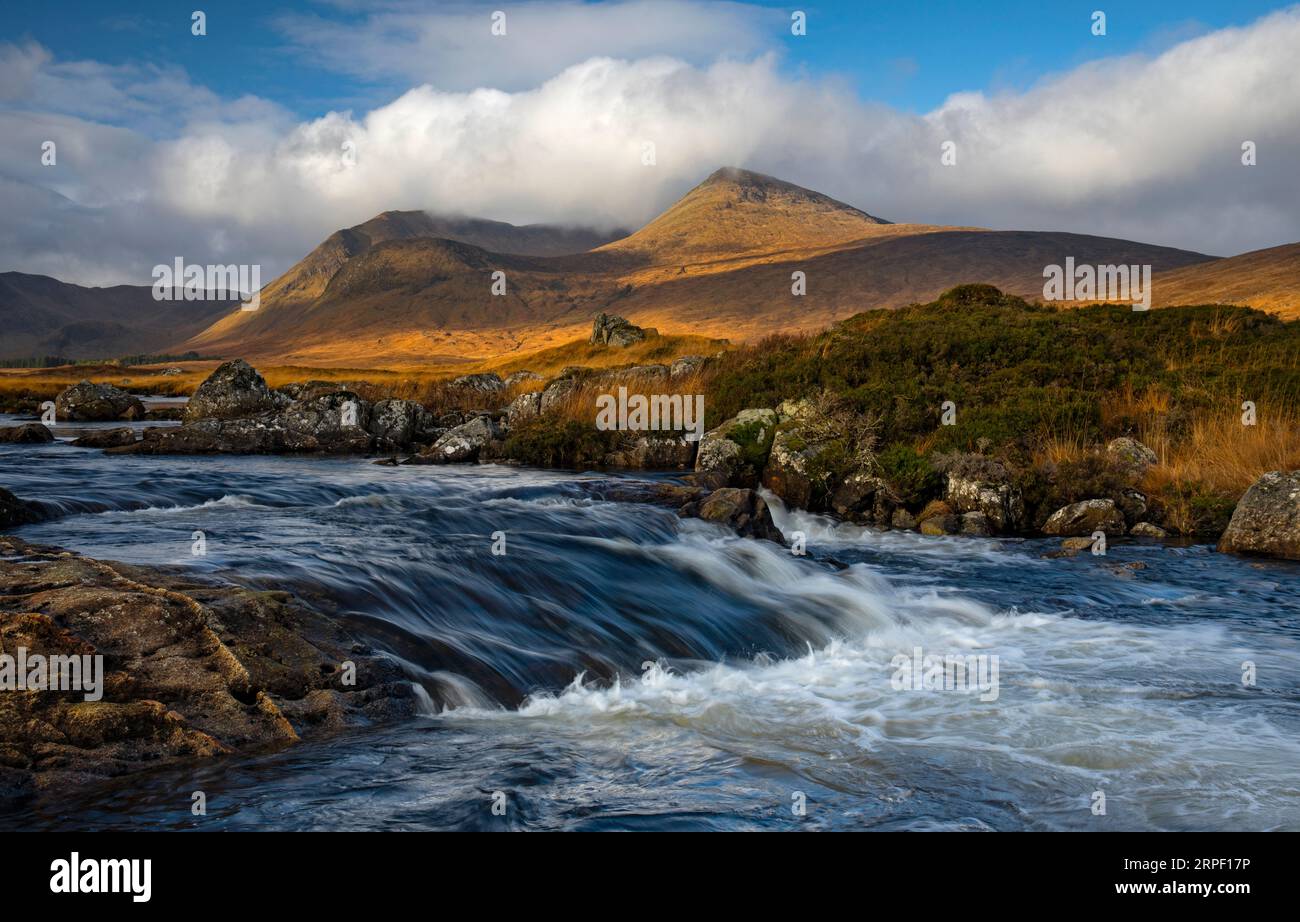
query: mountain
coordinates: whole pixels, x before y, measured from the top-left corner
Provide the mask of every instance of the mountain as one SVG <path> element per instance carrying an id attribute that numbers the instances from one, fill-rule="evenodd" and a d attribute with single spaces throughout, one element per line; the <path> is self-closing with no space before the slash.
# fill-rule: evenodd
<path id="1" fill-rule="evenodd" d="M 7 272 L 0 275 L 0 359 L 24 358 L 54 355 L 75 358 L 112 358 L 141 353 L 157 353 L 201 331 L 231 311 L 236 301 L 156 301 L 151 286 L 84 287 L 41 275 Z"/>
<path id="2" fill-rule="evenodd" d="M 893 223 L 819 193 L 763 174 L 727 167 L 716 171 L 638 232 L 576 252 L 585 232 L 520 227 L 462 219 L 453 224 L 416 212 L 391 212 L 333 235 L 264 291 L 260 311 L 233 313 L 176 347 L 199 352 L 302 364 L 414 364 L 533 351 L 586 335 L 593 315 L 603 310 L 667 332 L 750 340 L 777 331 L 811 331 L 863 310 L 924 301 L 961 282 L 987 282 L 1019 294 L 1041 298 L 1043 267 L 1072 256 L 1080 263 L 1149 263 L 1160 273 L 1212 260 L 1204 254 L 1086 235 Z M 792 295 L 792 273 L 805 273 L 806 295 Z M 493 272 L 505 272 L 505 295 L 492 294 Z"/>
<path id="3" fill-rule="evenodd" d="M 1159 306 L 1173 306 L 1218 303 L 1247 305 L 1271 312 L 1288 319 L 1300 318 L 1300 243 L 1293 243 L 1159 273 L 1153 279 L 1154 299 Z"/>

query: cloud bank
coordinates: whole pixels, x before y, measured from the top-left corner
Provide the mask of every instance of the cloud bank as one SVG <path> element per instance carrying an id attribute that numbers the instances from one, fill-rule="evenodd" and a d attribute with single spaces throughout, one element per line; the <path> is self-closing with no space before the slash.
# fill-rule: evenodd
<path id="1" fill-rule="evenodd" d="M 336 112 L 302 123 L 261 99 L 220 100 L 179 73 L 56 60 L 39 45 L 0 45 L 0 207 L 8 217 L 0 234 L 0 268 L 42 273 L 87 284 L 148 283 L 151 266 L 174 260 L 260 263 L 266 280 L 284 270 L 330 232 L 390 209 L 421 209 L 509 220 L 638 227 L 720 165 L 744 166 L 814 188 L 890 220 L 1095 233 L 1226 255 L 1300 239 L 1300 74 L 1293 62 L 1300 43 L 1300 7 L 1244 26 L 1199 36 L 1155 56 L 1114 58 L 1082 66 L 1015 94 L 956 93 L 935 111 L 919 116 L 863 101 L 841 84 L 789 76 L 771 51 L 701 62 L 702 48 L 675 55 L 590 56 L 522 88 L 507 90 L 421 84 L 369 113 Z M 580 36 L 556 54 L 565 61 L 600 44 Z M 522 65 L 509 79 L 528 83 L 550 59 Z M 57 142 L 57 166 L 40 164 L 41 143 Z M 1259 165 L 1241 166 L 1241 145 L 1254 141 Z M 955 143 L 956 165 L 940 163 L 944 142 Z M 394 72 L 419 74 L 397 54 Z M 649 36 L 647 47 L 673 43 L 670 36 Z M 647 143 L 654 144 L 655 164 L 642 162 Z"/>

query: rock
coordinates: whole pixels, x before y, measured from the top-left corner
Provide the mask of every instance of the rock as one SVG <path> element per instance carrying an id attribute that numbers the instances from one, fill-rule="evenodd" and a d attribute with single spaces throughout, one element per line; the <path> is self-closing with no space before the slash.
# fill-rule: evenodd
<path id="1" fill-rule="evenodd" d="M 506 412 L 507 416 L 507 425 L 513 427 L 520 421 L 534 417 L 541 413 L 543 392 L 537 391 L 520 394 L 508 405 Z"/>
<path id="2" fill-rule="evenodd" d="M 1125 517 L 1112 499 L 1090 499 L 1061 508 L 1048 518 L 1042 529 L 1044 534 L 1058 536 L 1091 536 L 1094 532 L 1101 531 L 1108 535 L 1123 535 L 1125 531 Z"/>
<path id="3" fill-rule="evenodd" d="M 939 536 L 956 534 L 960 527 L 960 522 L 957 516 L 950 514 L 932 516 L 920 522 L 919 530 L 921 534 L 929 536 Z"/>
<path id="4" fill-rule="evenodd" d="M 696 457 L 695 472 L 704 475 L 717 475 L 723 482 L 739 484 L 742 480 L 757 481 L 759 470 L 744 470 L 750 463 L 745 456 L 755 459 L 760 471 L 765 464 L 775 435 L 776 413 L 767 409 L 746 409 L 708 432 L 701 439 Z"/>
<path id="5" fill-rule="evenodd" d="M 9 491 L 0 486 L 0 529 L 7 529 L 44 520 L 47 516 L 36 504 L 19 498 Z"/>
<path id="6" fill-rule="evenodd" d="M 905 509 L 900 507 L 894 510 L 890 520 L 890 526 L 895 529 L 904 530 L 914 530 L 917 526 L 917 520 Z"/>
<path id="7" fill-rule="evenodd" d="M 954 534 L 960 530 L 960 519 L 946 502 L 941 500 L 933 500 L 916 517 L 919 531 L 923 534 L 934 536 Z"/>
<path id="8" fill-rule="evenodd" d="M 0 785 L 14 793 L 57 790 L 174 763 L 287 744 L 337 729 L 411 717 L 418 710 L 411 684 L 393 659 L 362 652 L 340 623 L 294 603 L 290 595 L 194 581 L 186 575 L 106 563 L 11 538 L 0 538 L 0 646 L 8 653 L 24 647 L 30 656 L 102 656 L 103 668 L 96 701 L 85 690 L 0 694 Z M 344 663 L 351 661 L 354 684 L 344 684 Z"/>
<path id="9" fill-rule="evenodd" d="M 1024 504 L 1020 493 L 1011 483 L 972 479 L 955 473 L 948 473 L 945 501 L 954 511 L 961 514 L 975 512 L 982 513 L 993 531 L 1000 533 L 1018 530 L 1024 524 Z"/>
<path id="10" fill-rule="evenodd" d="M 695 355 L 679 356 L 669 367 L 670 378 L 675 379 L 689 375 L 701 369 L 707 360 L 705 357 Z"/>
<path id="11" fill-rule="evenodd" d="M 173 376 L 180 375 L 184 373 L 183 369 L 174 366 L 163 369 L 159 373 L 160 375 L 167 376 Z"/>
<path id="12" fill-rule="evenodd" d="M 1124 488 L 1115 499 L 1116 504 L 1124 515 L 1127 522 L 1133 523 L 1141 519 L 1148 511 L 1149 505 L 1147 496 L 1138 490 L 1131 488 Z"/>
<path id="13" fill-rule="evenodd" d="M 690 469 L 696 453 L 696 443 L 689 441 L 683 436 L 640 436 L 619 450 L 608 454 L 603 462 L 606 467 L 645 470 Z"/>
<path id="14" fill-rule="evenodd" d="M 185 408 L 183 419 L 186 423 L 204 419 L 228 420 L 248 417 L 279 408 L 287 399 L 272 392 L 261 375 L 251 366 L 240 358 L 222 364 L 196 389 Z"/>
<path id="15" fill-rule="evenodd" d="M 16 426 L 0 428 L 0 443 L 15 444 L 39 444 L 53 442 L 54 437 L 49 428 L 40 423 L 26 423 Z"/>
<path id="16" fill-rule="evenodd" d="M 163 428 L 155 427 L 145 429 L 142 440 L 126 445 L 105 449 L 110 454 L 275 454 L 287 451 L 283 420 L 278 413 L 271 412 L 252 417 L 227 420 L 208 418 L 177 427 Z"/>
<path id="17" fill-rule="evenodd" d="M 420 403 L 399 399 L 383 399 L 371 405 L 368 431 L 374 438 L 374 446 L 376 451 L 400 451 L 410 448 L 413 443 L 427 441 L 434 427 L 431 415 Z"/>
<path id="18" fill-rule="evenodd" d="M 1159 539 L 1163 539 L 1168 537 L 1168 532 L 1164 529 L 1150 522 L 1140 522 L 1130 527 L 1129 534 L 1132 536 Z"/>
<path id="19" fill-rule="evenodd" d="M 787 428 L 776 431 L 762 476 L 762 484 L 779 496 L 790 506 L 815 511 L 823 504 L 824 485 L 822 476 L 815 472 L 813 464 L 825 448 L 821 445 L 807 443 L 799 428 Z"/>
<path id="20" fill-rule="evenodd" d="M 558 404 L 568 398 L 579 386 L 577 379 L 566 377 L 555 380 L 542 391 L 540 406 L 541 413 L 546 413 Z"/>
<path id="21" fill-rule="evenodd" d="M 739 535 L 782 542 L 784 538 L 773 522 L 767 504 L 755 490 L 743 488 L 722 488 L 712 492 L 699 503 L 696 514 L 702 519 L 724 525 L 735 530 Z"/>
<path id="22" fill-rule="evenodd" d="M 606 314 L 602 312 L 594 320 L 589 343 L 618 347 L 626 347 L 646 339 L 646 331 L 621 317 Z"/>
<path id="23" fill-rule="evenodd" d="M 993 533 L 992 525 L 985 513 L 978 511 L 963 513 L 960 517 L 960 532 L 965 535 L 987 537 Z"/>
<path id="24" fill-rule="evenodd" d="M 839 518 L 861 524 L 876 522 L 884 524 L 889 522 L 899 501 L 883 478 L 870 471 L 860 470 L 847 475 L 833 492 L 830 501 L 830 509 Z"/>
<path id="25" fill-rule="evenodd" d="M 480 373 L 457 377 L 450 382 L 449 387 L 460 390 L 468 390 L 488 394 L 503 391 L 506 385 L 496 373 Z"/>
<path id="26" fill-rule="evenodd" d="M 1067 537 L 1062 540 L 1061 545 L 1063 550 L 1075 552 L 1092 549 L 1093 543 L 1093 539 L 1090 537 Z"/>
<path id="27" fill-rule="evenodd" d="M 1220 552 L 1264 555 L 1300 561 L 1300 471 L 1285 472 L 1275 471 L 1264 474 L 1250 487 L 1238 503 L 1227 528 L 1217 544 Z"/>
<path id="28" fill-rule="evenodd" d="M 118 428 L 89 431 L 72 441 L 72 445 L 77 447 L 98 448 L 108 448 L 134 444 L 137 436 L 131 427 L 118 427 Z"/>
<path id="29" fill-rule="evenodd" d="M 638 385 L 654 384 L 667 382 L 670 377 L 669 367 L 659 364 L 633 366 L 611 372 L 601 376 L 599 380 L 603 382 L 623 384 L 632 387 Z"/>
<path id="30" fill-rule="evenodd" d="M 370 451 L 373 445 L 373 438 L 368 428 L 371 421 L 371 405 L 352 391 L 340 390 L 334 392 L 296 401 L 279 414 L 279 424 L 284 432 L 285 451 L 298 452 L 358 453 Z"/>
<path id="31" fill-rule="evenodd" d="M 505 388 L 510 388 L 522 384 L 541 381 L 545 379 L 541 375 L 527 370 L 523 370 L 508 375 L 504 380 L 503 384 Z"/>
<path id="32" fill-rule="evenodd" d="M 139 399 L 112 385 L 106 384 L 93 384 L 85 380 L 64 390 L 56 397 L 55 404 L 56 419 L 64 421 L 102 421 L 142 419 L 145 414 L 145 408 Z"/>
<path id="33" fill-rule="evenodd" d="M 1117 466 L 1136 474 L 1141 474 L 1158 463 L 1158 457 L 1154 451 L 1144 444 L 1137 440 L 1129 437 L 1121 437 L 1113 440 L 1108 444 L 1106 450 L 1108 455 Z"/>
<path id="34" fill-rule="evenodd" d="M 780 423 L 792 420 L 797 422 L 803 419 L 811 413 L 813 409 L 811 402 L 805 398 L 800 398 L 796 400 L 786 400 L 779 404 L 776 411 Z"/>
<path id="35" fill-rule="evenodd" d="M 477 459 L 481 449 L 491 441 L 500 438 L 502 433 L 489 417 L 478 416 L 463 424 L 450 430 L 437 439 L 425 452 L 421 453 L 421 459 L 427 463 L 455 463 L 473 461 Z"/>

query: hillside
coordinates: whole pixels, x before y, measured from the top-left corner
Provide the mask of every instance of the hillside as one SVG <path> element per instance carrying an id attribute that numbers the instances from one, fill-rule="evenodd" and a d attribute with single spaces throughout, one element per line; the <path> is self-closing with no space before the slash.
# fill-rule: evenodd
<path id="1" fill-rule="evenodd" d="M 75 358 L 114 358 L 130 354 L 156 353 L 203 330 L 231 310 L 235 302 L 199 301 L 155 301 L 151 286 L 84 287 L 45 276 L 6 271 L 0 278 L 0 360 L 53 355 Z"/>
<path id="2" fill-rule="evenodd" d="M 555 255 L 583 241 L 581 232 L 467 221 L 452 227 L 420 213 L 392 212 L 335 234 L 264 291 L 260 311 L 234 313 L 176 348 L 303 364 L 423 364 L 523 354 L 581 337 L 596 312 L 613 312 L 666 333 L 749 340 L 780 330 L 812 330 L 864 309 L 920 302 L 962 282 L 987 282 L 1019 295 L 1040 296 L 1043 266 L 1073 256 L 1080 262 L 1148 262 L 1161 272 L 1211 260 L 1205 255 L 1128 241 L 1050 232 L 1006 232 L 890 222 L 816 192 L 761 174 L 727 167 L 717 171 L 641 230 L 585 252 Z M 791 274 L 805 272 L 808 292 L 800 298 L 791 294 Z M 491 293 L 495 271 L 506 273 L 506 295 Z"/>
<path id="3" fill-rule="evenodd" d="M 1254 307 L 1290 319 L 1300 318 L 1300 243 L 1293 243 L 1170 271 L 1158 275 L 1152 282 L 1157 304 L 1161 306 L 1191 305 L 1209 303 L 1233 304 Z"/>

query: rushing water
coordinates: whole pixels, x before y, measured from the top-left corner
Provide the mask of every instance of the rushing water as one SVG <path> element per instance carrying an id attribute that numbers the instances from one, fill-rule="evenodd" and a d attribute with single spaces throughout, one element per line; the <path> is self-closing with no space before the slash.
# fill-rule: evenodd
<path id="1" fill-rule="evenodd" d="M 601 501 L 582 485 L 593 476 L 495 467 L 381 467 L 359 458 L 114 457 L 61 442 L 42 446 L 0 446 L 0 485 L 67 513 L 15 533 L 105 559 L 182 567 L 251 585 L 280 588 L 347 618 L 369 642 L 397 658 L 443 709 L 404 723 L 263 753 L 138 775 L 0 819 L 0 826 L 30 828 L 375 828 L 1300 829 L 1300 565 L 1220 556 L 1205 546 L 1113 545 L 1107 555 L 1046 559 L 1055 542 L 926 537 L 864 530 L 776 508 L 779 527 L 808 534 L 807 557 L 654 507 Z M 920 647 L 926 653 L 998 656 L 997 700 L 977 690 L 894 690 L 892 659 Z M 193 790 L 207 793 L 208 816 L 189 814 Z M 194 530 L 206 533 L 207 556 L 190 555 Z M 505 817 L 491 812 L 494 791 L 507 794 Z M 1257 686 L 1241 682 L 1245 661 L 1256 664 Z M 1106 793 L 1106 816 L 1091 812 L 1095 791 Z M 494 532 L 505 532 L 506 554 L 492 554 Z"/>

